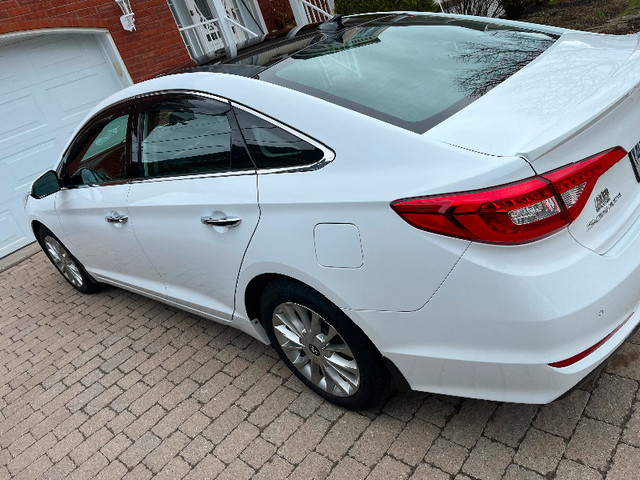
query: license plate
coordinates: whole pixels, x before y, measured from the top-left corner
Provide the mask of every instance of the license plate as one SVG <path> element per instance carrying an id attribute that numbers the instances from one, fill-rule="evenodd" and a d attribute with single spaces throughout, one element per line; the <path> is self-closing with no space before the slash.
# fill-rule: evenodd
<path id="1" fill-rule="evenodd" d="M 637 181 L 640 182 L 640 142 L 628 153 L 629 159 L 630 157 L 631 162 L 635 175 Z"/>

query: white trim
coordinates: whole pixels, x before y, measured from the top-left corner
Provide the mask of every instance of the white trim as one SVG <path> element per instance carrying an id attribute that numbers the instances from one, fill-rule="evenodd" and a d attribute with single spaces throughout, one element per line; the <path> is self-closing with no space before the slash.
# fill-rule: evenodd
<path id="1" fill-rule="evenodd" d="M 104 52 L 107 57 L 111 61 L 123 87 L 124 88 L 131 85 L 134 83 L 122 58 L 112 37 L 108 31 L 105 35 L 100 35 L 97 37 Z M 117 65 L 121 70 L 123 75 L 119 75 L 119 73 L 115 67 Z"/>

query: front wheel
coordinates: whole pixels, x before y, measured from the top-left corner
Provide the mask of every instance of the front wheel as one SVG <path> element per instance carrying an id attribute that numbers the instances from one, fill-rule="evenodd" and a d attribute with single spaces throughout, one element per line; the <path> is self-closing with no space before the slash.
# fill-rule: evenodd
<path id="1" fill-rule="evenodd" d="M 42 226 L 39 230 L 38 235 L 42 248 L 52 263 L 67 281 L 77 290 L 83 293 L 92 293 L 99 290 L 100 284 L 91 278 L 80 263 L 71 254 L 50 230 Z"/>
<path id="2" fill-rule="evenodd" d="M 264 325 L 274 347 L 284 362 L 308 387 L 331 402 L 347 408 L 362 409 L 373 407 L 389 393 L 389 375 L 380 355 L 368 338 L 342 311 L 314 290 L 293 281 L 276 280 L 266 287 L 261 297 L 261 314 Z"/>

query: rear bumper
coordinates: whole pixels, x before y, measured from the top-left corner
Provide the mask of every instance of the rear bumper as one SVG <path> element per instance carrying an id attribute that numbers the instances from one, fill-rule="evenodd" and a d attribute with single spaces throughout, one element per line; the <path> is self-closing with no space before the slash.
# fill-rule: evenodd
<path id="1" fill-rule="evenodd" d="M 540 242 L 516 247 L 500 247 L 473 244 L 430 301 L 420 310 L 404 313 L 361 311 L 345 311 L 363 328 L 385 357 L 393 362 L 413 389 L 459 396 L 526 403 L 547 403 L 559 397 L 579 383 L 608 358 L 640 324 L 640 236 L 627 241 L 627 246 L 614 257 L 598 255 L 580 246 L 564 231 Z M 549 364 L 571 358 L 597 344 L 627 320 L 625 324 L 589 355 L 563 368 L 553 368 Z"/>

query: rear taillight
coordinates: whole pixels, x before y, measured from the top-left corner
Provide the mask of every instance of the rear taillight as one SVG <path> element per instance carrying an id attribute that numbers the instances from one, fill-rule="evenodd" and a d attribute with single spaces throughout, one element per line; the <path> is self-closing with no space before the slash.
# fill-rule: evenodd
<path id="1" fill-rule="evenodd" d="M 390 205 L 408 223 L 422 230 L 480 242 L 513 244 L 529 242 L 545 237 L 566 226 L 578 216 L 584 207 L 599 177 L 626 155 L 626 151 L 620 146 L 586 159 L 547 173 L 518 182 L 484 190 L 440 196 L 398 200 Z"/>

